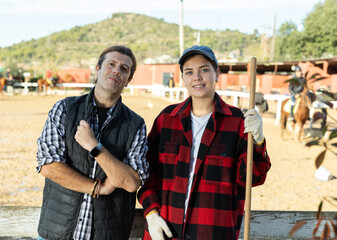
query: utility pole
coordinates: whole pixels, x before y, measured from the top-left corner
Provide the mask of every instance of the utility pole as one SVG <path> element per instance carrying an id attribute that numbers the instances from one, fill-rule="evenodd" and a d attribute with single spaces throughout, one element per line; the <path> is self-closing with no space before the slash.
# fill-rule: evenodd
<path id="1" fill-rule="evenodd" d="M 271 45 L 270 52 L 270 56 L 269 61 L 273 61 L 274 53 L 275 44 L 276 30 L 276 19 L 277 15 L 275 14 L 274 20 L 273 33 Z"/>
<path id="2" fill-rule="evenodd" d="M 180 0 L 181 4 L 180 5 L 180 26 L 179 31 L 180 47 L 180 54 L 181 56 L 184 50 L 184 37 L 183 20 L 183 0 Z"/>
<path id="3" fill-rule="evenodd" d="M 183 21 L 183 0 L 180 0 L 181 4 L 180 5 L 180 18 L 179 35 L 180 51 L 180 57 L 183 53 L 184 49 L 184 38 Z M 179 86 L 182 86 L 182 82 L 183 82 L 180 74 L 179 81 Z"/>

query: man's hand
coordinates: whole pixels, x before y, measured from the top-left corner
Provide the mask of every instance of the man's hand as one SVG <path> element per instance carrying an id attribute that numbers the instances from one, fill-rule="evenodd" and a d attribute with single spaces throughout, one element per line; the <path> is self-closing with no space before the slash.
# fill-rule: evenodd
<path id="1" fill-rule="evenodd" d="M 264 139 L 262 122 L 262 118 L 259 114 L 255 109 L 249 109 L 244 115 L 245 119 L 244 122 L 245 128 L 244 133 L 251 132 L 253 136 L 255 144 L 259 144 L 263 143 Z"/>
<path id="2" fill-rule="evenodd" d="M 75 135 L 75 139 L 82 147 L 88 151 L 92 150 L 98 143 L 97 139 L 95 137 L 93 130 L 92 130 L 87 122 L 83 120 L 81 120 L 79 126 L 77 127 L 77 131 Z"/>
<path id="3" fill-rule="evenodd" d="M 111 184 L 108 178 L 106 178 L 106 180 L 101 184 L 100 195 L 108 195 L 112 193 L 116 188 L 116 187 Z"/>
<path id="4" fill-rule="evenodd" d="M 148 224 L 148 228 L 150 235 L 153 240 L 164 240 L 164 232 L 170 238 L 172 238 L 172 234 L 168 226 L 165 221 L 158 213 L 159 212 L 150 212 L 146 217 L 147 222 Z"/>

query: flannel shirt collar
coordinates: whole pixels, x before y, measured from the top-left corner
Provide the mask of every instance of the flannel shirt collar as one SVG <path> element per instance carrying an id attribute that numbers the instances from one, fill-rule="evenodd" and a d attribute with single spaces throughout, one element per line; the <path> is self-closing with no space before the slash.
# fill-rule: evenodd
<path id="1" fill-rule="evenodd" d="M 177 106 L 174 110 L 170 115 L 171 116 L 178 116 L 178 115 L 182 118 L 183 118 L 189 115 L 191 110 L 192 98 L 191 96 L 184 101 L 177 105 Z M 228 105 L 221 99 L 219 95 L 215 92 L 214 97 L 214 111 L 212 115 L 213 115 L 216 113 L 218 113 L 224 115 L 232 116 L 233 114 Z"/>

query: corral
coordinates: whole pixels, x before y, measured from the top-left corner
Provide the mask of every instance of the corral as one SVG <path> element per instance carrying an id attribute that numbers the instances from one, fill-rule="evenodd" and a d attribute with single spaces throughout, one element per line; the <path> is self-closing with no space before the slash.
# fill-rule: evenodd
<path id="1" fill-rule="evenodd" d="M 0 165 L 2 183 L 0 187 L 0 206 L 40 206 L 44 181 L 43 177 L 36 173 L 36 141 L 40 134 L 48 113 L 52 105 L 58 100 L 65 97 L 64 95 L 43 96 L 29 95 L 17 95 L 13 97 L 0 96 L 1 121 L 0 132 L 1 136 Z M 337 197 L 336 180 L 328 182 L 320 182 L 314 178 L 315 170 L 314 159 L 322 150 L 318 147 L 305 148 L 302 143 L 294 142 L 290 136 L 282 141 L 280 137 L 280 127 L 275 124 L 277 102 L 269 101 L 270 110 L 264 116 L 264 131 L 267 141 L 268 151 L 271 159 L 272 165 L 265 184 L 254 189 L 252 195 L 252 211 L 272 211 L 272 215 L 280 211 L 295 211 L 295 215 L 300 215 L 304 211 L 316 211 L 321 200 L 326 196 Z M 125 93 L 122 100 L 131 108 L 144 117 L 149 132 L 156 115 L 166 106 L 177 100 L 169 100 L 142 93 L 132 95 Z M 336 157 L 328 153 L 324 166 L 334 173 L 337 173 Z M 337 211 L 335 206 L 325 203 L 322 211 Z M 223 97 L 229 104 L 233 104 L 233 97 Z M 240 105 L 245 106 L 245 100 L 241 100 Z M 335 110 L 329 110 L 331 114 L 336 115 Z M 0 236 L 3 236 L 3 231 L 0 227 Z M 282 216 L 286 218 L 293 215 Z"/>

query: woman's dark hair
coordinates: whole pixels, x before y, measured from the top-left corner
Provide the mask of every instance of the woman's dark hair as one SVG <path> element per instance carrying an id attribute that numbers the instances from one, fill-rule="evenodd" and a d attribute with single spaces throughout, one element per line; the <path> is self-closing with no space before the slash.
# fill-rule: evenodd
<path id="1" fill-rule="evenodd" d="M 100 56 L 97 64 L 100 70 L 102 64 L 105 59 L 107 53 L 111 52 L 115 52 L 115 51 L 128 56 L 131 58 L 133 65 L 132 63 L 130 75 L 128 80 L 131 80 L 133 76 L 136 69 L 137 65 L 136 59 L 131 49 L 125 46 L 121 45 L 115 45 L 117 46 L 112 46 L 106 49 L 102 52 Z"/>

